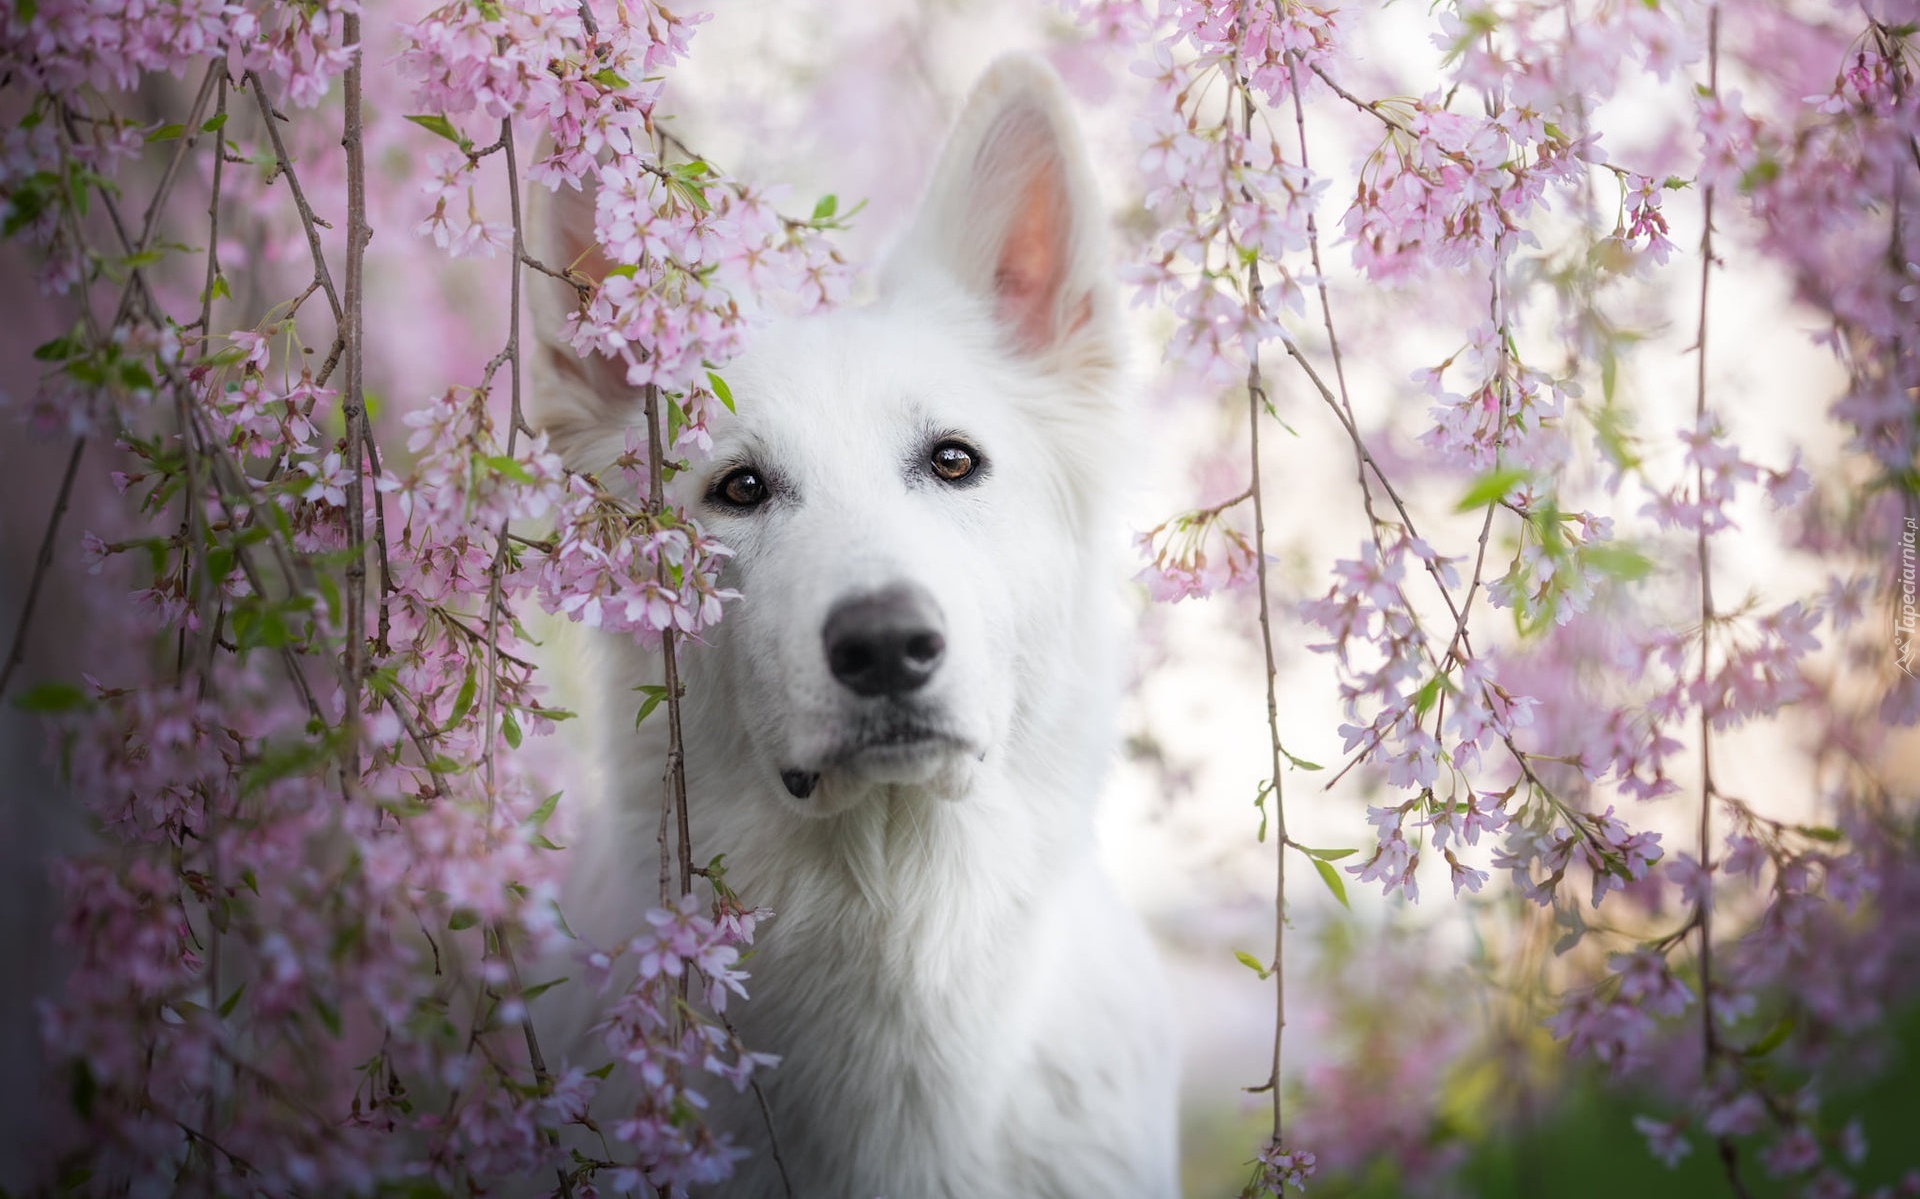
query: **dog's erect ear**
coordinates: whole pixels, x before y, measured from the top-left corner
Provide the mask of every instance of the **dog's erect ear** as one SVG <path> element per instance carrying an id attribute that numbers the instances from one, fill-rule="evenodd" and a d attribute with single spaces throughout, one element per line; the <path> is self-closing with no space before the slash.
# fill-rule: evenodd
<path id="1" fill-rule="evenodd" d="M 576 288 L 533 269 L 524 272 L 533 324 L 534 340 L 527 414 L 533 426 L 548 433 L 552 444 L 571 468 L 602 470 L 623 450 L 626 426 L 640 420 L 640 393 L 626 382 L 624 363 L 600 355 L 580 356 L 566 340 L 566 318 L 580 307 Z M 579 191 L 566 186 L 554 193 L 539 185 L 529 188 L 526 237 L 528 252 L 545 267 L 598 283 L 613 265 L 598 246 L 594 232 L 596 186 L 589 177 Z"/>
<path id="2" fill-rule="evenodd" d="M 911 290 L 929 271 L 944 274 L 968 293 L 988 302 L 1010 350 L 1043 367 L 1071 371 L 1078 377 L 1112 370 L 1118 364 L 1115 303 L 1106 252 L 1105 222 L 1063 86 L 1050 67 L 1036 57 L 1017 55 L 998 60 L 977 84 L 945 148 L 910 231 L 886 264 L 882 287 L 889 292 Z"/>

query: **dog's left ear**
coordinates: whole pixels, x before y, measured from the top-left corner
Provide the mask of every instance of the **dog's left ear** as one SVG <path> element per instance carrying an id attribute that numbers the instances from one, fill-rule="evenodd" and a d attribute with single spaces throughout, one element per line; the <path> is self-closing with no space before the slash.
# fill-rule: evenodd
<path id="1" fill-rule="evenodd" d="M 580 307 L 581 298 L 573 285 L 534 271 L 525 275 L 533 326 L 527 415 L 534 426 L 550 436 L 552 446 L 573 470 L 604 471 L 623 450 L 627 428 L 639 422 L 642 407 L 639 390 L 626 383 L 624 365 L 611 358 L 576 353 L 566 335 L 566 318 Z M 530 253 L 553 271 L 567 272 L 580 281 L 600 282 L 614 266 L 595 240 L 596 185 L 590 174 L 581 187 L 550 191 L 537 184 L 528 189 L 526 242 Z"/>
<path id="2" fill-rule="evenodd" d="M 1116 307 L 1106 250 L 1105 221 L 1063 86 L 1051 68 L 1036 56 L 1018 55 L 999 59 L 979 81 L 947 143 L 912 227 L 887 262 L 881 285 L 889 293 L 912 290 L 929 273 L 939 273 L 988 305 L 1009 353 L 1093 387 L 1103 386 L 1120 365 Z"/>

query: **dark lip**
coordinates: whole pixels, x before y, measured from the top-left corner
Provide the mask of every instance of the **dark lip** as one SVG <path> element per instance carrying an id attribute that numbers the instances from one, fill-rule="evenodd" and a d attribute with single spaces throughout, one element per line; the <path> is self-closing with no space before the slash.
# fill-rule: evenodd
<path id="1" fill-rule="evenodd" d="M 859 734 L 843 742 L 832 756 L 834 761 L 843 763 L 859 757 L 875 754 L 907 754 L 917 750 L 937 748 L 959 752 L 968 748 L 964 740 L 935 726 L 917 722 L 897 722 L 861 730 Z"/>

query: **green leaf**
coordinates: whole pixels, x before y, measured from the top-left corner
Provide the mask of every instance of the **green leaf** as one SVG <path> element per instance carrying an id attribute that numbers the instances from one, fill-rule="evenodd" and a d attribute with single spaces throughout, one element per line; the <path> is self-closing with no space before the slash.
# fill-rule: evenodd
<path id="1" fill-rule="evenodd" d="M 32 352 L 32 357 L 36 360 L 46 362 L 62 362 L 78 357 L 86 351 L 85 342 L 76 336 L 68 335 L 55 338 L 36 347 Z"/>
<path id="2" fill-rule="evenodd" d="M 457 726 L 472 709 L 477 693 L 478 682 L 476 668 L 470 665 L 467 671 L 461 687 L 457 694 L 447 722 L 448 727 Z"/>
<path id="3" fill-rule="evenodd" d="M 461 908 L 456 910 L 450 915 L 447 926 L 451 931 L 461 931 L 475 926 L 478 922 L 478 914 L 471 909 Z"/>
<path id="4" fill-rule="evenodd" d="M 458 145 L 464 149 L 470 146 L 470 141 L 454 127 L 445 115 L 427 114 L 423 115 L 407 115 L 406 119 L 425 129 Z"/>
<path id="5" fill-rule="evenodd" d="M 200 131 L 206 133 L 215 132 L 223 128 L 228 118 L 229 113 L 221 112 L 206 120 L 200 127 Z"/>
<path id="6" fill-rule="evenodd" d="M 1312 860 L 1317 872 L 1327 887 L 1344 908 L 1350 909 L 1343 882 L 1337 870 L 1331 864 L 1318 858 Z"/>
<path id="7" fill-rule="evenodd" d="M 1255 972 L 1263 980 L 1269 978 L 1273 972 L 1250 954 L 1243 951 L 1235 950 L 1235 959 Z"/>
<path id="8" fill-rule="evenodd" d="M 610 68 L 603 68 L 590 77 L 592 81 L 610 89 L 624 89 L 630 85 L 626 79 Z"/>
<path id="9" fill-rule="evenodd" d="M 814 207 L 811 218 L 812 222 L 819 222 L 831 220 L 837 212 L 838 204 L 837 195 L 829 193 L 821 198 Z"/>
<path id="10" fill-rule="evenodd" d="M 523 823 L 536 828 L 543 826 L 552 816 L 562 795 L 562 791 L 557 791 L 547 796 Z"/>
<path id="11" fill-rule="evenodd" d="M 396 666 L 388 665 L 369 671 L 367 675 L 368 686 L 374 693 L 383 696 L 391 694 L 398 681 L 398 672 Z"/>
<path id="12" fill-rule="evenodd" d="M 564 976 L 528 987 L 522 990 L 520 996 L 524 1002 L 529 1002 L 548 991 L 569 981 L 568 977 Z"/>
<path id="13" fill-rule="evenodd" d="M 1422 716 L 1434 706 L 1444 684 L 1444 675 L 1435 674 L 1414 694 L 1414 708 L 1417 716 Z"/>
<path id="14" fill-rule="evenodd" d="M 120 364 L 119 375 L 124 386 L 132 390 L 151 390 L 154 386 L 154 380 L 152 376 L 140 362 L 127 361 Z"/>
<path id="15" fill-rule="evenodd" d="M 90 1118 L 98 1091 L 97 1081 L 84 1058 L 75 1060 L 70 1096 L 75 1111 L 83 1120 Z"/>
<path id="16" fill-rule="evenodd" d="M 633 689 L 643 693 L 646 697 L 639 710 L 635 723 L 636 729 L 666 698 L 667 690 L 664 685 L 641 685 Z"/>
<path id="17" fill-rule="evenodd" d="M 241 998 L 246 988 L 247 983 L 243 980 L 237 988 L 219 1005 L 218 1014 L 223 1018 L 231 1015 Z"/>
<path id="18" fill-rule="evenodd" d="M 1354 854 L 1356 850 L 1351 848 L 1331 849 L 1315 849 L 1297 843 L 1291 843 L 1293 847 L 1311 858 L 1327 861 L 1336 861 Z"/>
<path id="19" fill-rule="evenodd" d="M 517 483 L 524 484 L 531 484 L 535 482 L 534 477 L 523 464 L 511 457 L 504 455 L 486 455 L 479 458 L 481 464 Z"/>
<path id="20" fill-rule="evenodd" d="M 279 648 L 290 643 L 292 637 L 279 607 L 257 601 L 235 606 L 231 615 L 235 642 L 241 650 L 257 648 Z M 267 505 L 269 509 L 277 510 L 278 505 Z"/>
<path id="21" fill-rule="evenodd" d="M 502 712 L 502 724 L 501 731 L 510 748 L 518 749 L 522 742 L 522 732 L 511 708 L 505 708 Z"/>
<path id="22" fill-rule="evenodd" d="M 1530 477 L 1529 472 L 1520 468 L 1508 467 L 1491 470 L 1475 479 L 1456 506 L 1456 511 L 1463 512 L 1484 507 L 1499 500 Z"/>
<path id="23" fill-rule="evenodd" d="M 179 123 L 171 123 L 162 126 L 148 133 L 145 138 L 146 143 L 178 139 L 184 131 L 184 126 Z"/>
<path id="24" fill-rule="evenodd" d="M 1308 771 L 1320 771 L 1324 769 L 1322 765 L 1302 759 L 1296 756 L 1282 748 L 1281 752 L 1291 765 L 1297 769 Z"/>
<path id="25" fill-rule="evenodd" d="M 91 708 L 91 700 L 81 688 L 66 683 L 50 682 L 37 685 L 14 697 L 13 705 L 23 711 L 47 714 L 83 710 Z"/>
<path id="26" fill-rule="evenodd" d="M 1795 830 L 1808 837 L 1822 842 L 1837 843 L 1844 839 L 1841 831 L 1832 827 L 1800 825 Z"/>
<path id="27" fill-rule="evenodd" d="M 303 773 L 325 762 L 331 751 L 326 739 L 304 739 L 281 744 L 268 746 L 250 768 L 241 775 L 240 785 L 243 794 L 252 792 L 274 781 Z"/>
<path id="28" fill-rule="evenodd" d="M 712 371 L 708 371 L 707 376 L 712 392 L 731 413 L 736 411 L 734 400 L 729 386 L 721 376 Z"/>
<path id="29" fill-rule="evenodd" d="M 1582 547 L 1580 556 L 1584 562 L 1605 576 L 1623 581 L 1630 582 L 1644 578 L 1652 572 L 1655 563 L 1651 558 L 1628 545 L 1613 543 L 1602 543 Z"/>
<path id="30" fill-rule="evenodd" d="M 312 1001 L 316 1012 L 330 1033 L 336 1038 L 341 1037 L 343 1026 L 340 1014 L 336 1008 L 322 997 L 315 995 Z"/>
<path id="31" fill-rule="evenodd" d="M 681 197 L 693 206 L 703 212 L 710 211 L 711 206 L 704 194 L 703 189 L 696 184 L 685 179 L 677 177 L 666 181 L 669 191 Z"/>
<path id="32" fill-rule="evenodd" d="M 1795 1028 L 1794 1018 L 1790 1014 L 1785 1016 L 1758 1041 L 1744 1051 L 1744 1055 L 1751 1058 L 1765 1056 L 1783 1044 Z"/>
<path id="33" fill-rule="evenodd" d="M 1781 174 L 1782 168 L 1780 162 L 1764 157 L 1743 173 L 1740 182 L 1741 192 L 1748 192 L 1771 183 Z"/>
<path id="34" fill-rule="evenodd" d="M 337 627 L 341 622 L 342 599 L 338 583 L 330 575 L 322 574 L 315 579 L 327 610 L 330 622 Z"/>

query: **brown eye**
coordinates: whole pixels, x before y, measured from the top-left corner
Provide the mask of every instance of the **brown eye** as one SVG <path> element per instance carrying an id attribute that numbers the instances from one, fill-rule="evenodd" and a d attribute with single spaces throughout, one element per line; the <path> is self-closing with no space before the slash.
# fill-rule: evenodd
<path id="1" fill-rule="evenodd" d="M 765 483 L 755 470 L 744 467 L 733 471 L 721 479 L 710 494 L 727 506 L 744 509 L 756 507 L 765 502 L 769 493 Z"/>
<path id="2" fill-rule="evenodd" d="M 935 446 L 930 455 L 930 464 L 937 477 L 949 482 L 960 482 L 973 475 L 977 467 L 976 452 L 969 447 L 957 441 L 946 441 Z"/>

